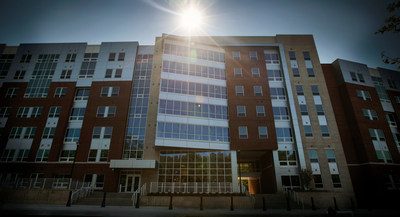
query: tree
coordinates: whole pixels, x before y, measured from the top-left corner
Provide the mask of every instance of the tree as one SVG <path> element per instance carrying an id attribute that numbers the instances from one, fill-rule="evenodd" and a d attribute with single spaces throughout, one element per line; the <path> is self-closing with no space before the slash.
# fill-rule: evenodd
<path id="1" fill-rule="evenodd" d="M 375 34 L 383 34 L 387 32 L 391 32 L 395 34 L 396 34 L 400 33 L 400 1 L 389 4 L 387 8 L 388 11 L 391 16 L 386 19 L 385 22 L 386 24 L 378 30 Z M 398 57 L 393 57 L 387 56 L 383 51 L 381 54 L 382 61 L 386 64 L 399 64 L 398 68 L 400 71 L 400 56 Z"/>
<path id="2" fill-rule="evenodd" d="M 309 187 L 312 180 L 313 180 L 312 171 L 308 169 L 302 169 L 300 172 L 300 177 L 302 185 L 304 190 L 309 190 Z"/>

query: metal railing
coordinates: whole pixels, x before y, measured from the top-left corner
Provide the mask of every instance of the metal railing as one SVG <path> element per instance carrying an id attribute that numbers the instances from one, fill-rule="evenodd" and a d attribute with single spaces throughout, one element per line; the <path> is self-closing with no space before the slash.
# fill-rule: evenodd
<path id="1" fill-rule="evenodd" d="M 189 183 L 171 182 L 151 182 L 149 192 L 152 193 L 233 193 L 234 191 L 233 187 L 231 182 L 210 183 L 194 182 Z"/>
<path id="2" fill-rule="evenodd" d="M 72 192 L 71 197 L 71 202 L 73 203 L 77 201 L 78 199 L 82 199 L 87 197 L 88 196 L 93 193 L 94 189 L 94 187 L 92 186 L 84 187 L 84 184 L 82 187 Z"/>
<path id="3" fill-rule="evenodd" d="M 301 206 L 303 210 L 304 208 L 304 198 L 300 196 L 299 195 L 298 193 L 291 188 L 289 186 L 289 188 L 285 186 L 285 187 L 282 188 L 283 193 L 285 193 L 290 199 L 291 200 L 297 203 L 297 205 Z"/>
<path id="4" fill-rule="evenodd" d="M 145 194 L 146 196 L 146 188 L 147 186 L 145 182 L 142 186 L 143 187 L 138 188 L 137 190 L 133 192 L 132 196 L 133 206 L 135 206 L 138 200 L 138 195 L 144 196 Z"/>
<path id="5" fill-rule="evenodd" d="M 25 189 L 63 189 L 74 190 L 79 189 L 83 187 L 87 187 L 91 184 L 89 183 L 84 183 L 80 181 L 76 180 L 72 180 L 71 178 L 21 178 L 14 181 L 5 181 L 0 183 L 0 187 L 4 188 Z"/>

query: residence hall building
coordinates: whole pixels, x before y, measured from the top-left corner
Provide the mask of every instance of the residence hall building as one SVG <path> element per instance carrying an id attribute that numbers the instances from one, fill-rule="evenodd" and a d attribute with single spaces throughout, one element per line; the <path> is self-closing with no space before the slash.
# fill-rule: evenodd
<path id="1" fill-rule="evenodd" d="M 253 194 L 281 192 L 285 189 L 301 188 L 299 171 L 306 168 L 312 169 L 314 180 L 309 187 L 348 198 L 352 197 L 353 189 L 334 112 L 312 35 L 283 35 L 259 37 L 182 37 L 164 34 L 156 39 L 154 46 L 139 46 L 137 42 L 107 42 L 100 45 L 89 45 L 84 43 L 36 44 L 22 44 L 16 47 L 1 45 L 0 54 L 1 139 L 0 143 L 1 159 L 0 166 L 2 183 L 14 182 L 20 178 L 71 178 L 71 166 L 75 163 L 71 179 L 85 181 L 100 190 L 111 192 L 131 192 L 145 184 L 148 192 L 232 192 L 248 191 Z M 245 187 L 239 188 L 238 181 Z"/>
<path id="2" fill-rule="evenodd" d="M 397 207 L 400 185 L 400 133 L 399 129 L 400 95 L 400 76 L 398 72 L 381 68 L 373 69 L 364 64 L 339 59 L 330 64 L 323 64 L 322 66 L 331 100 L 334 105 L 334 112 L 339 130 L 355 194 L 359 205 L 365 207 Z"/>

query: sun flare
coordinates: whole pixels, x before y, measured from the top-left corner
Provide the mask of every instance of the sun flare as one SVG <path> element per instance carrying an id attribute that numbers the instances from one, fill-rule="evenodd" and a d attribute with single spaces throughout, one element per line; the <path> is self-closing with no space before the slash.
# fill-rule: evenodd
<path id="1" fill-rule="evenodd" d="M 180 15 L 180 23 L 181 27 L 190 32 L 194 32 L 200 30 L 202 26 L 203 22 L 203 16 L 201 12 L 201 11 L 196 8 L 192 7 L 190 7 L 183 11 Z"/>

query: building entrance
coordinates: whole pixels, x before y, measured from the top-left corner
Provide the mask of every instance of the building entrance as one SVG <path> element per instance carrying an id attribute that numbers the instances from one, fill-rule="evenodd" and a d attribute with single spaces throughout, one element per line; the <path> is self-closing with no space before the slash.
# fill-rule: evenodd
<path id="1" fill-rule="evenodd" d="M 125 193 L 131 193 L 137 190 L 140 186 L 140 180 L 141 176 L 139 174 L 135 174 L 130 173 L 126 174 L 122 174 L 120 177 L 120 192 Z"/>

